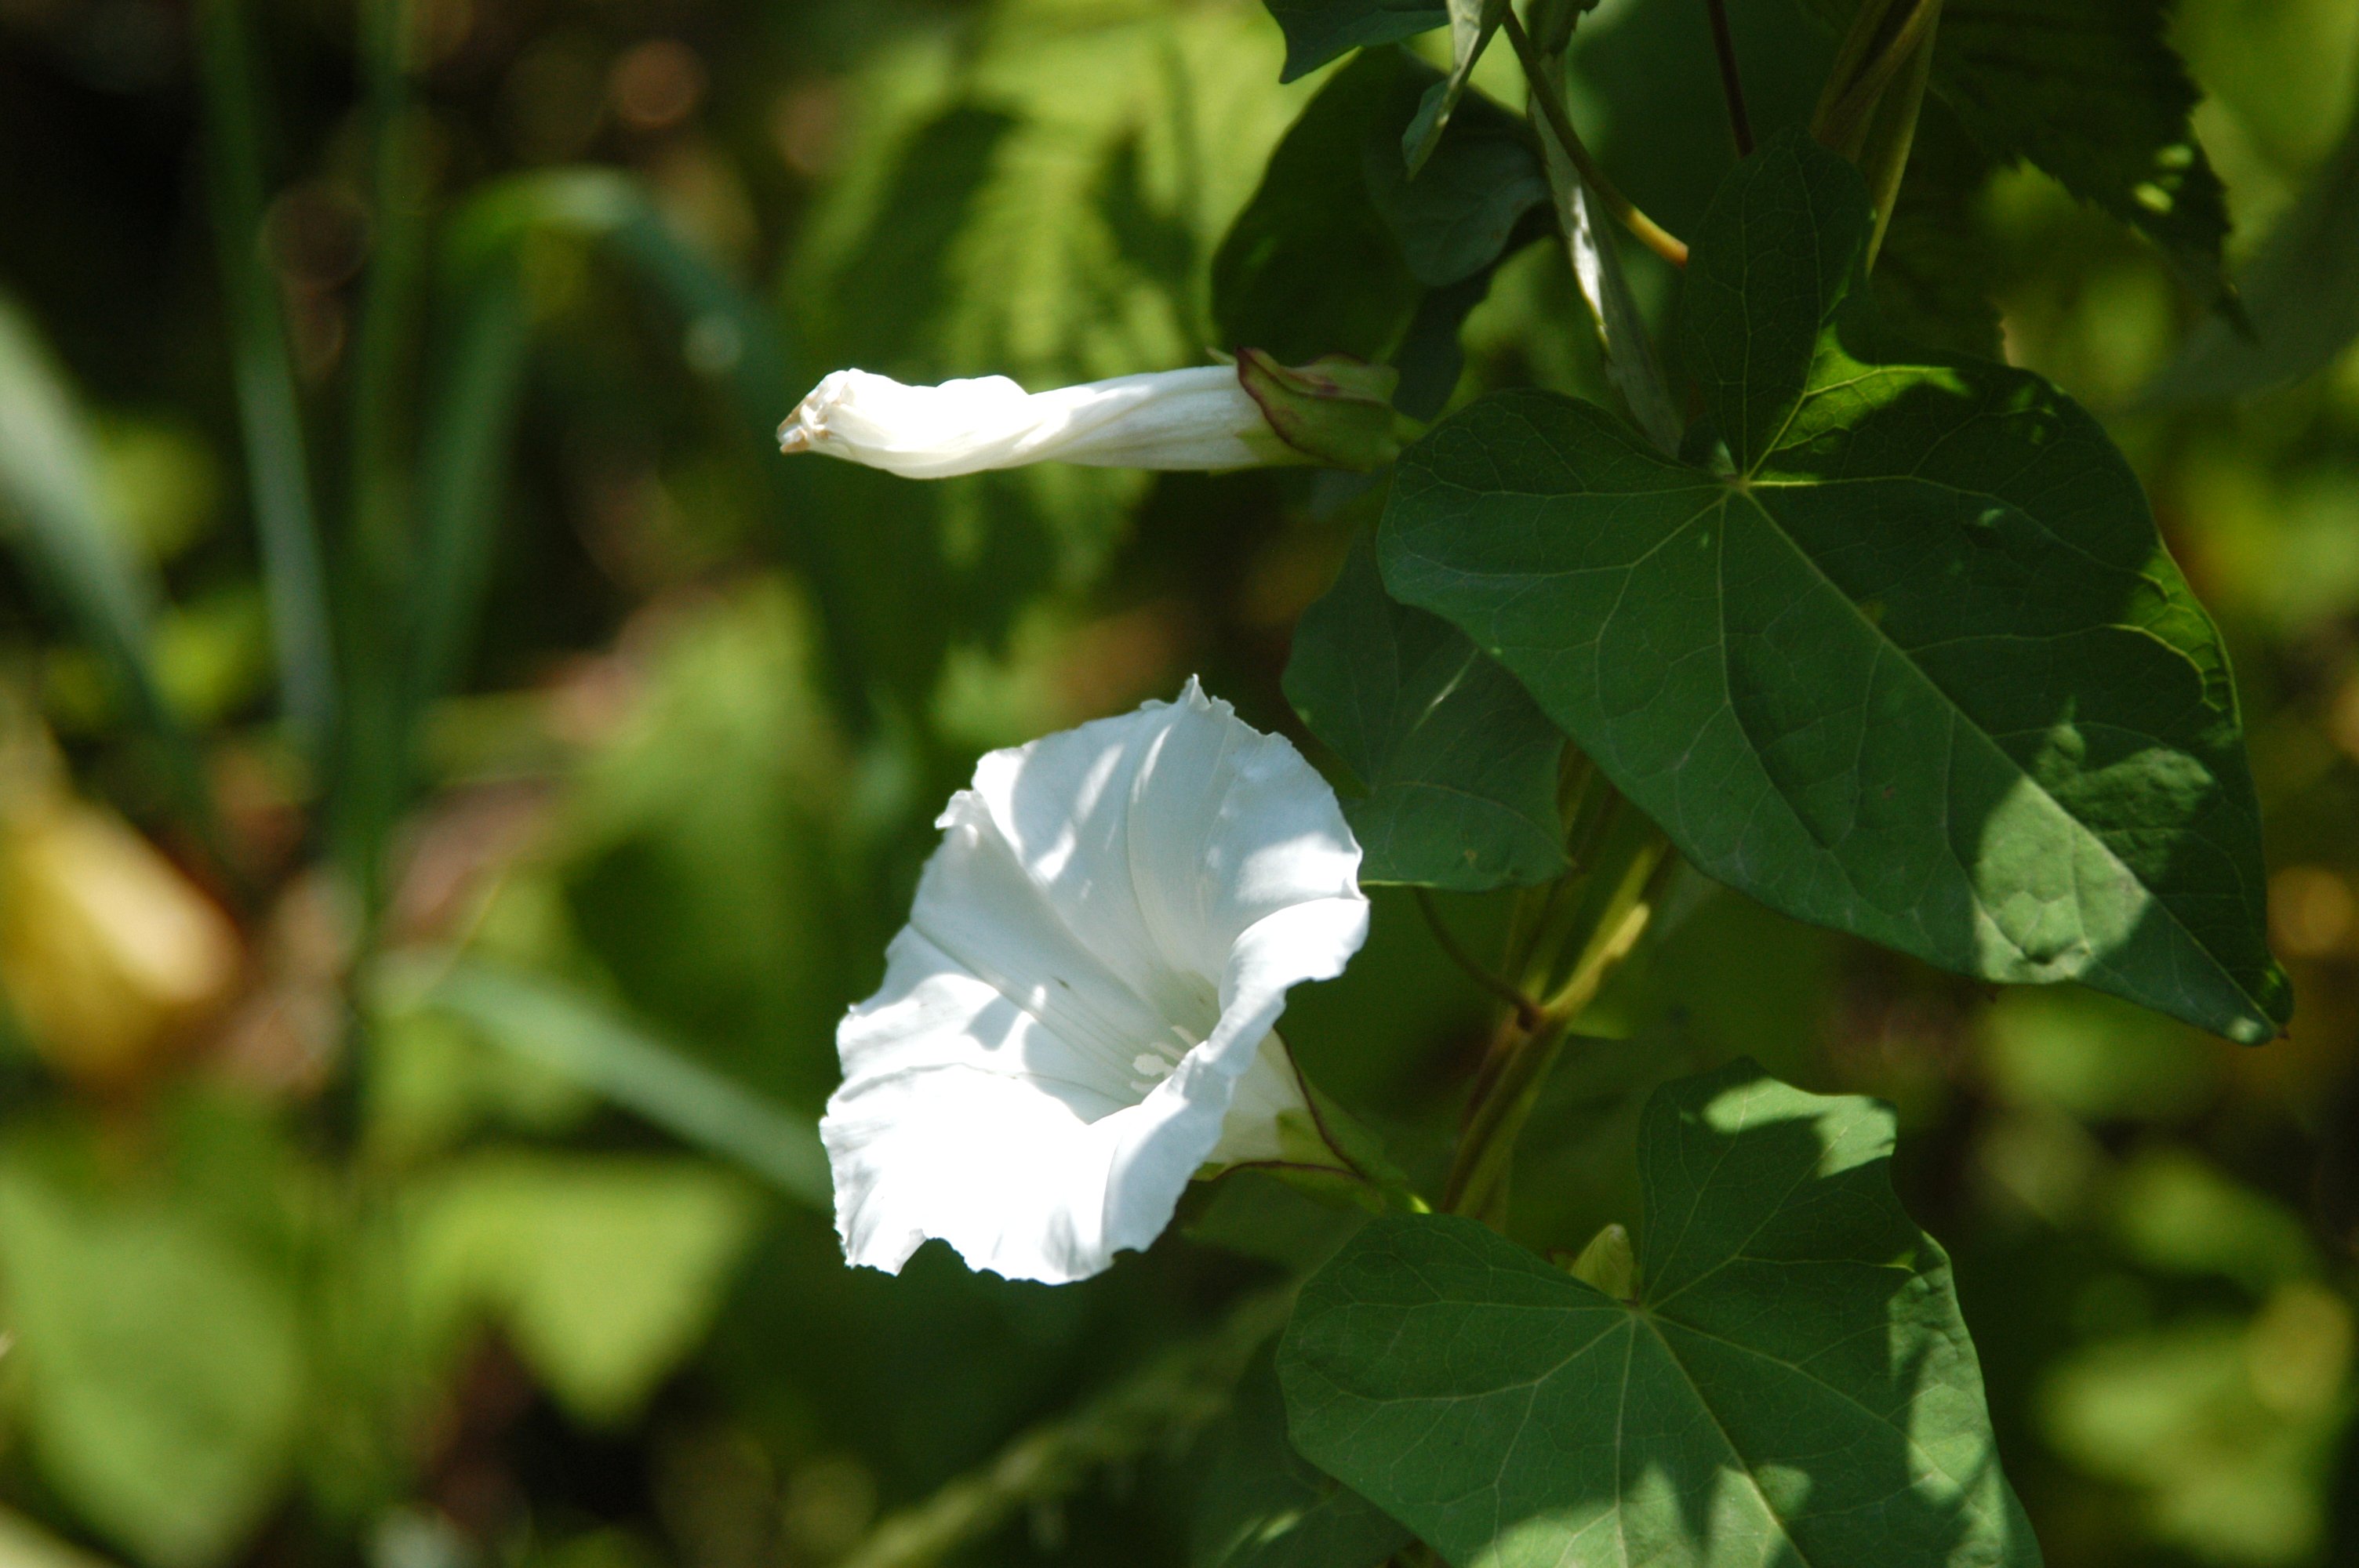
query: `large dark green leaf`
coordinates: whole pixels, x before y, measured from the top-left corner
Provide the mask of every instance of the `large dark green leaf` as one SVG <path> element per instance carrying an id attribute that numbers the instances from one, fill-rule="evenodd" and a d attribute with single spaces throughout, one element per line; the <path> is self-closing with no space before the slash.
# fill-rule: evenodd
<path id="1" fill-rule="evenodd" d="M 1314 734 L 1334 750 L 1369 793 L 1345 801 L 1344 811 L 1363 848 L 1362 881 L 1473 891 L 1544 881 L 1566 869 L 1555 797 L 1562 736 L 1518 683 L 1447 622 L 1387 598 L 1371 549 L 1354 547 L 1334 588 L 1301 616 L 1285 677 L 1286 694 Z"/>
<path id="2" fill-rule="evenodd" d="M 1223 343 L 1261 348 L 1297 364 L 1332 351 L 1397 363 L 1405 373 L 1396 404 L 1419 418 L 1438 412 L 1457 379 L 1457 327 L 1487 290 L 1490 273 L 1506 254 L 1546 232 L 1548 188 L 1536 145 L 1516 118 L 1480 93 L 1466 99 L 1422 172 L 1411 180 L 1401 160 L 1399 140 L 1427 91 L 1442 81 L 1440 71 L 1397 49 L 1364 52 L 1325 83 L 1277 146 L 1254 196 L 1223 240 L 1212 265 L 1212 315 Z"/>
<path id="3" fill-rule="evenodd" d="M 2221 252 L 2228 228 L 2224 189 L 2189 124 L 2199 92 L 2168 38 L 2167 0 L 1951 0 L 1941 9 L 1931 83 L 1992 157 L 2027 160 L 2057 178 L 2069 190 L 2152 237 L 2191 284 L 2212 297 L 2226 297 Z M 1811 9 L 1839 29 L 1849 25 L 1860 0 L 1808 0 Z"/>
<path id="4" fill-rule="evenodd" d="M 1550 200 L 1546 172 L 1528 128 L 1489 99 L 1479 95 L 1465 102 L 1419 172 L 1411 176 L 1394 147 L 1375 140 L 1364 148 L 1363 171 L 1370 197 L 1389 227 L 1414 277 L 1430 287 L 1442 287 L 1484 274 L 1515 245 L 1541 232 L 1532 216 Z M 1430 73 L 1419 61 L 1403 60 L 1402 76 L 1421 81 Z"/>
<path id="5" fill-rule="evenodd" d="M 1264 0 L 1287 38 L 1287 56 L 1280 80 L 1290 82 L 1351 49 L 1389 43 L 1440 27 L 1451 19 L 1442 0 Z"/>
<path id="6" fill-rule="evenodd" d="M 1457 1565 L 1689 1568 L 2029 1568 L 2040 1553 L 1997 1463 L 1979 1370 L 1940 1247 L 1912 1225 L 1888 1184 L 1893 1116 L 1879 1101 L 1805 1095 L 1743 1063 L 1658 1090 L 1646 1109 L 1638 1146 L 1645 1195 L 1636 1300 L 1615 1300 L 1466 1218 L 1397 1216 L 1371 1224 L 1307 1285 L 1278 1356 L 1295 1443 L 1307 1456 L 1409 1526 Z"/>
<path id="7" fill-rule="evenodd" d="M 1595 407 L 1544 394 L 1506 394 L 1470 407 L 1405 454 L 1380 538 L 1384 577 L 1396 597 L 1449 617 L 1510 671 L 1701 869 L 1779 908 L 1996 981 L 2081 980 L 2245 1041 L 2268 1038 L 2289 1012 L 2288 987 L 2266 948 L 2257 815 L 2224 648 L 2160 543 L 2135 477 L 2092 417 L 2038 377 L 1997 364 L 1896 351 L 1871 319 L 1860 262 L 1872 217 L 1856 171 L 1810 142 L 1788 135 L 1738 168 L 1698 233 L 1686 286 L 1686 353 L 1737 471 L 1670 462 Z"/>
<path id="8" fill-rule="evenodd" d="M 1223 240 L 1212 262 L 1212 310 L 1223 343 L 1263 348 L 1288 363 L 1301 363 L 1333 351 L 1378 361 L 1391 351 L 1425 291 L 1366 188 L 1364 150 L 1384 124 L 1393 123 L 1405 68 L 1400 56 L 1388 50 L 1364 54 L 1334 74 L 1321 88 L 1273 153 L 1259 187 Z"/>

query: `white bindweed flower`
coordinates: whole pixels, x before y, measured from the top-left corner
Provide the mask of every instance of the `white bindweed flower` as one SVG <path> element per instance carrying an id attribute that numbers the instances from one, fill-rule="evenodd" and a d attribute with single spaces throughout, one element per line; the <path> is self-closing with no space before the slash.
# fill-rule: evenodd
<path id="1" fill-rule="evenodd" d="M 938 821 L 946 837 L 924 871 L 909 921 L 890 945 L 883 989 L 846 1015 L 837 1036 L 845 1077 L 821 1126 L 834 1173 L 838 1227 L 849 1261 L 895 1272 L 927 1238 L 945 1239 L 972 1265 L 1014 1278 L 1065 1282 L 1102 1272 L 1118 1249 L 1144 1249 L 1165 1228 L 1190 1178 L 1209 1163 L 1311 1159 L 1333 1166 L 1286 1048 L 1274 1029 L 1292 985 L 1339 974 L 1365 937 L 1368 905 L 1355 881 L 1361 854 L 1329 786 L 1285 739 L 1254 730 L 1190 681 L 1180 698 L 987 755 Z"/>
<path id="2" fill-rule="evenodd" d="M 1306 460 L 1278 438 L 1232 366 L 1211 366 L 1125 376 L 1032 394 L 1006 376 L 992 376 L 915 386 L 856 368 L 832 373 L 805 398 L 778 431 L 782 451 L 818 451 L 916 479 L 949 477 L 1053 460 L 1087 465 L 1177 470 L 1218 470 Z"/>

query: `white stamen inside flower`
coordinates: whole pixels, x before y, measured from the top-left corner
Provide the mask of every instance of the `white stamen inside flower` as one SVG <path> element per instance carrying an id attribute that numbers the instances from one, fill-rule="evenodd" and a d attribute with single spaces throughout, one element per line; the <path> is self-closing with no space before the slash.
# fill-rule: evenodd
<path id="1" fill-rule="evenodd" d="M 1368 907 L 1355 882 L 1359 853 L 1332 792 L 1286 741 L 1255 731 L 1190 683 L 1181 697 L 985 757 L 940 818 L 946 838 L 923 875 L 909 923 L 891 945 L 884 989 L 846 1016 L 837 1037 L 846 1076 L 821 1125 L 835 1173 L 839 1228 L 850 1260 L 895 1271 L 927 1238 L 945 1238 L 973 1265 L 1018 1278 L 1066 1281 L 1103 1271 L 1118 1249 L 1144 1248 L 1164 1228 L 1188 1180 L 1206 1164 L 1292 1157 L 1311 1118 L 1276 1025 L 1291 985 L 1338 974 L 1364 937 Z"/>

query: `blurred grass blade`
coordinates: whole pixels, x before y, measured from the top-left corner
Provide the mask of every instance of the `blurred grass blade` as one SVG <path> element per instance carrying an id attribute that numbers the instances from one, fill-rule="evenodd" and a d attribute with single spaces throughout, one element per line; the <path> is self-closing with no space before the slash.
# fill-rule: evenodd
<path id="1" fill-rule="evenodd" d="M 825 1211 L 832 1206 L 830 1167 L 814 1126 L 683 1055 L 578 991 L 541 978 L 475 960 L 460 960 L 428 980 L 413 1000 L 466 1021 L 496 1044 L 587 1087 L 698 1148 L 745 1168 L 788 1195 Z"/>
<path id="2" fill-rule="evenodd" d="M 25 315 L 0 298 L 0 535 L 107 666 L 128 708 L 161 742 L 175 788 L 201 830 L 211 828 L 212 810 L 201 759 L 163 695 L 150 645 L 150 616 L 160 596 L 151 570 L 107 524 L 91 448 L 71 386 Z"/>
<path id="3" fill-rule="evenodd" d="M 478 287 L 498 268 L 514 266 L 522 249 L 537 236 L 568 236 L 595 246 L 638 275 L 682 322 L 684 350 L 698 371 L 722 379 L 747 437 L 763 454 L 765 474 L 782 513 L 790 505 L 786 470 L 776 460 L 775 427 L 801 393 L 777 319 L 671 226 L 631 177 L 607 169 L 569 168 L 519 175 L 493 184 L 473 198 L 449 225 L 445 269 L 462 288 Z M 829 671 L 840 714 L 856 728 L 868 718 L 868 687 L 862 644 L 849 619 L 857 598 L 845 589 L 862 568 L 853 532 L 808 527 L 788 530 L 783 542 L 788 564 L 806 578 L 822 617 Z M 421 624 L 445 617 L 462 633 L 474 607 L 462 601 L 421 614 Z M 437 579 L 442 568 L 429 559 L 420 576 L 464 589 L 464 573 Z"/>
<path id="4" fill-rule="evenodd" d="M 411 0 L 362 0 L 360 27 L 373 169 L 371 240 L 354 340 L 352 399 L 352 509 L 361 572 L 389 586 L 398 582 L 409 542 L 404 528 L 402 392 L 415 365 L 415 345 L 420 312 L 425 211 L 430 193 L 420 111 L 411 98 L 412 40 L 417 28 Z"/>
<path id="5" fill-rule="evenodd" d="M 489 574 L 527 341 L 523 294 L 512 267 L 499 265 L 473 280 L 472 295 L 461 304 L 461 319 L 429 416 L 421 450 L 419 546 L 410 605 L 409 702 L 412 716 L 450 687 L 462 671 Z"/>
<path id="6" fill-rule="evenodd" d="M 386 845 L 411 790 L 407 606 L 416 546 L 409 444 L 423 293 L 420 261 L 432 187 L 419 105 L 412 98 L 416 16 L 412 0 L 361 0 L 357 27 L 365 92 L 364 119 L 372 160 L 370 245 L 361 287 L 351 366 L 342 546 L 336 556 L 332 607 L 342 664 L 330 834 L 366 912 L 375 912 L 384 898 Z"/>
<path id="7" fill-rule="evenodd" d="M 282 701 L 297 737 L 314 762 L 324 760 L 335 720 L 335 685 L 328 604 L 295 380 L 277 291 L 260 248 L 263 183 L 255 77 L 238 0 L 199 0 L 196 17 L 211 214 L 218 251 L 252 498 L 260 540 Z"/>
<path id="8" fill-rule="evenodd" d="M 769 448 L 789 380 L 776 320 L 669 224 L 635 179 L 614 170 L 571 168 L 517 176 L 493 184 L 471 200 L 451 226 L 448 257 L 454 275 L 468 276 L 512 257 L 534 234 L 568 234 L 603 248 L 640 275 L 680 317 L 705 370 L 725 375 L 732 398 L 749 428 Z"/>

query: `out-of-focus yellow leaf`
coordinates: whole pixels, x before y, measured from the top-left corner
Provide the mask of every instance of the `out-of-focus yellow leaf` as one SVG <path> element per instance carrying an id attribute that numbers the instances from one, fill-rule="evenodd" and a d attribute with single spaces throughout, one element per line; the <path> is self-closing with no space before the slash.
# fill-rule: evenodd
<path id="1" fill-rule="evenodd" d="M 71 1544 L 15 1510 L 0 1508 L 0 1568 L 108 1568 L 107 1561 Z"/>
<path id="2" fill-rule="evenodd" d="M 225 915 L 143 838 L 114 814 L 59 792 L 38 789 L 12 799 L 0 819 L 0 984 L 32 1043 L 55 1068 L 79 1083 L 115 1085 L 140 1076 L 180 1031 L 224 1000 L 241 964 L 238 938 Z"/>

